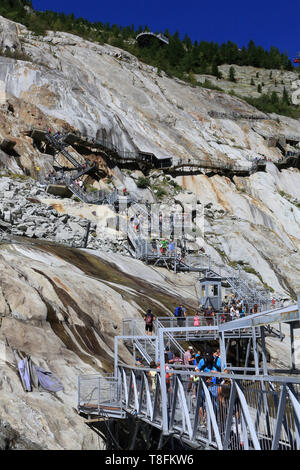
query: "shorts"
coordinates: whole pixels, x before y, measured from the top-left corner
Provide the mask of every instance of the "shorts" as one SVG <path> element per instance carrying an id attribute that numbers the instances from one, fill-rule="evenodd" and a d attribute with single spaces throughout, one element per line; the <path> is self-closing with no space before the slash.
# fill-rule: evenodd
<path id="1" fill-rule="evenodd" d="M 147 331 L 152 332 L 153 330 L 153 324 L 146 324 L 145 327 L 145 331 Z"/>
<path id="2" fill-rule="evenodd" d="M 185 325 L 185 317 L 177 317 L 177 325 L 180 327 L 184 327 Z"/>

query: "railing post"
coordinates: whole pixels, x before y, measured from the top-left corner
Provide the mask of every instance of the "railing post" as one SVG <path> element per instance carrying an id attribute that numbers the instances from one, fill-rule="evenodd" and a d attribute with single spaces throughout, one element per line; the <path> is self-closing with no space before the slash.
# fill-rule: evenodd
<path id="1" fill-rule="evenodd" d="M 115 378 L 117 378 L 118 368 L 118 336 L 115 336 L 114 339 L 114 374 Z"/>

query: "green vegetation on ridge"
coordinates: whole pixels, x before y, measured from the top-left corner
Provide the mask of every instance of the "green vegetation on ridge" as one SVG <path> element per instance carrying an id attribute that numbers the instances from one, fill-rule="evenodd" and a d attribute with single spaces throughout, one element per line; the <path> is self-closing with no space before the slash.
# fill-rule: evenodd
<path id="1" fill-rule="evenodd" d="M 247 47 L 238 48 L 236 44 L 230 41 L 220 45 L 211 41 L 192 41 L 187 34 L 182 41 L 178 32 L 172 35 L 167 29 L 164 33 L 169 39 L 169 46 L 160 45 L 156 39 L 146 47 L 140 47 L 135 40 L 137 34 L 150 28 L 139 26 L 137 30 L 133 25 L 125 27 L 98 22 L 93 23 L 81 17 L 77 18 L 72 14 L 59 13 L 52 11 L 39 12 L 33 10 L 31 1 L 25 0 L 1 0 L 0 9 L 0 14 L 14 21 L 22 23 L 37 35 L 45 35 L 47 30 L 68 32 L 89 40 L 101 43 L 107 43 L 128 51 L 142 61 L 158 68 L 158 73 L 163 70 L 170 76 L 176 77 L 188 82 L 192 85 L 222 91 L 218 86 L 214 85 L 208 80 L 203 84 L 197 83 L 194 74 L 211 74 L 220 79 L 222 75 L 217 66 L 223 64 L 233 64 L 258 67 L 269 69 L 294 70 L 293 66 L 287 55 L 280 52 L 277 48 L 272 46 L 269 51 L 250 41 Z M 299 109 L 291 104 L 286 96 L 278 97 L 276 93 L 270 96 L 264 94 L 258 98 L 240 97 L 261 111 L 286 115 L 295 118 L 299 118 Z M 227 80 L 236 81 L 234 68 L 231 66 Z M 0 55 L 26 59 L 21 55 L 15 56 L 7 51 L 0 51 Z"/>
<path id="2" fill-rule="evenodd" d="M 288 70 L 293 70 L 293 66 L 287 55 L 280 52 L 277 48 L 272 46 L 269 51 L 257 45 L 251 40 L 246 48 L 244 45 L 241 49 L 234 43 L 229 41 L 220 45 L 211 41 L 192 41 L 187 34 L 182 41 L 177 31 L 172 35 L 167 29 L 164 33 L 170 40 L 169 46 L 157 47 L 156 41 L 148 47 L 139 47 L 135 41 L 136 35 L 144 30 L 150 30 L 147 26 L 135 29 L 134 25 L 124 27 L 114 24 L 98 22 L 93 23 L 81 17 L 77 18 L 72 14 L 59 13 L 52 11 L 39 12 L 33 10 L 31 1 L 23 0 L 1 0 L 0 9 L 0 14 L 12 20 L 22 23 L 35 33 L 43 35 L 48 30 L 69 32 L 94 41 L 105 42 L 129 51 L 145 62 L 160 68 L 172 75 L 182 78 L 191 72 L 196 73 L 211 73 L 215 75 L 219 74 L 216 66 L 224 64 L 250 65 L 269 69 L 274 68 Z M 31 11 L 27 11 L 26 6 L 30 7 Z"/>

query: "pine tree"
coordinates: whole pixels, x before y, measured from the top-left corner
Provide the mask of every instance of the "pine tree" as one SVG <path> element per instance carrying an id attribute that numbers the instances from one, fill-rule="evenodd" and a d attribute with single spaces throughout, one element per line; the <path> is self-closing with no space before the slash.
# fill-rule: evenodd
<path id="1" fill-rule="evenodd" d="M 220 72 L 216 61 L 214 61 L 212 65 L 212 75 L 214 75 L 217 79 L 221 79 L 222 77 L 222 73 Z"/>
<path id="2" fill-rule="evenodd" d="M 271 95 L 271 96 L 270 100 L 273 105 L 277 105 L 279 101 L 277 93 L 274 90 Z"/>
<path id="3" fill-rule="evenodd" d="M 257 89 L 258 93 L 262 93 L 262 88 L 260 84 L 258 84 Z"/>
<path id="4" fill-rule="evenodd" d="M 285 104 L 290 105 L 290 100 L 289 96 L 285 87 L 284 86 L 282 98 L 282 102 Z"/>
<path id="5" fill-rule="evenodd" d="M 235 70 L 233 66 L 231 66 L 229 70 L 229 74 L 228 77 L 229 81 L 236 82 L 235 74 Z"/>

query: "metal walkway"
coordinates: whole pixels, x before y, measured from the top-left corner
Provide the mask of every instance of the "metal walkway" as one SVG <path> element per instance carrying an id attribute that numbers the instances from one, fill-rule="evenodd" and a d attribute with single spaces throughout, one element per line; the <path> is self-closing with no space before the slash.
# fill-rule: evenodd
<path id="1" fill-rule="evenodd" d="M 166 328 L 159 325 L 156 334 L 160 366 L 156 368 L 130 366 L 122 363 L 118 355 L 118 345 L 119 337 L 115 337 L 115 373 L 113 377 L 89 376 L 80 376 L 78 380 L 78 411 L 82 416 L 125 419 L 130 414 L 138 424 L 139 419 L 161 431 L 162 441 L 171 435 L 184 442 L 191 448 L 201 449 L 238 450 L 300 450 L 300 379 L 295 367 L 289 371 L 282 371 L 281 376 L 276 371 L 267 368 L 265 344 L 265 325 L 277 322 L 288 322 L 292 329 L 299 327 L 299 304 L 291 306 L 246 317 L 218 327 L 217 332 L 221 354 L 222 372 L 198 372 L 188 366 L 165 364 L 164 354 L 168 335 L 177 333 L 178 327 Z M 237 368 L 228 364 L 224 333 L 230 329 L 237 330 L 247 328 L 252 335 L 252 351 L 254 359 L 254 367 Z M 256 327 L 261 330 L 261 354 L 257 346 Z M 200 328 L 186 327 L 184 333 L 193 335 Z M 210 327 L 201 327 L 202 335 Z M 134 435 L 129 447 L 134 448 Z M 291 356 L 295 346 L 291 343 Z"/>
<path id="2" fill-rule="evenodd" d="M 216 173 L 222 173 L 225 175 L 249 176 L 255 172 L 260 171 L 265 171 L 267 160 L 262 157 L 246 165 L 228 162 L 214 160 L 210 161 L 198 159 L 189 159 L 185 161 L 180 160 L 176 162 L 172 157 L 160 157 L 148 152 L 138 151 L 126 151 L 115 146 L 109 139 L 103 138 L 95 138 L 88 136 L 80 136 L 70 133 L 61 136 L 58 141 L 54 136 L 46 131 L 39 129 L 33 129 L 30 133 L 31 137 L 38 141 L 46 140 L 57 148 L 75 167 L 79 165 L 77 161 L 63 148 L 67 145 L 87 146 L 100 149 L 110 158 L 117 161 L 132 162 L 137 162 L 141 164 L 145 164 L 147 168 L 156 168 L 166 171 L 175 177 L 183 175 L 191 175 L 200 173 L 204 170 Z M 273 162 L 279 169 L 291 167 L 300 168 L 300 152 L 295 153 L 295 155 L 289 155 L 289 152 L 285 152 L 285 155 L 277 162 Z"/>
<path id="3" fill-rule="evenodd" d="M 160 230 L 155 224 L 150 224 L 155 215 L 150 213 L 145 205 L 137 204 L 133 204 L 130 209 L 132 216 L 132 223 L 129 222 L 127 228 L 127 242 L 130 254 L 137 259 L 141 260 L 147 264 L 164 267 L 175 272 L 197 272 L 207 279 L 217 280 L 225 287 L 230 288 L 237 298 L 245 300 L 249 307 L 256 305 L 266 308 L 271 302 L 270 291 L 253 283 L 251 285 L 247 278 L 242 273 L 242 269 L 234 269 L 228 266 L 223 265 L 216 266 L 211 262 L 210 257 L 203 255 L 195 256 L 192 263 L 190 255 L 185 253 L 183 249 L 178 247 L 178 243 L 182 248 L 184 241 L 184 236 L 180 239 L 167 241 L 166 245 L 164 248 L 165 239 L 159 238 Z M 139 223 L 139 228 L 136 230 L 134 226 L 134 220 L 142 215 L 143 221 Z M 174 233 L 174 227 L 170 226 L 169 233 Z"/>

